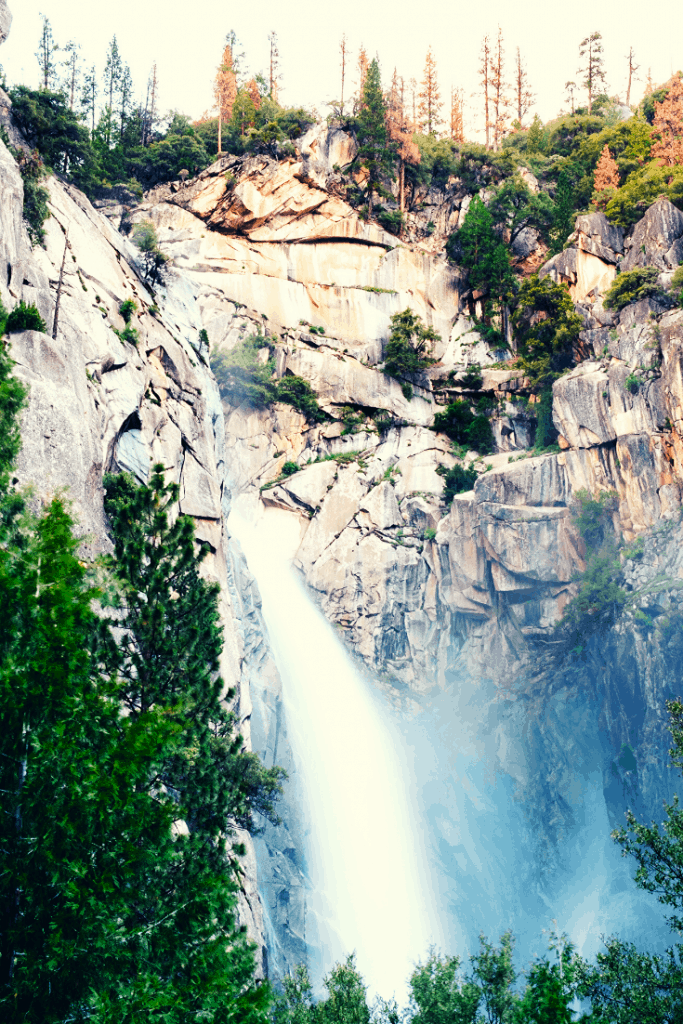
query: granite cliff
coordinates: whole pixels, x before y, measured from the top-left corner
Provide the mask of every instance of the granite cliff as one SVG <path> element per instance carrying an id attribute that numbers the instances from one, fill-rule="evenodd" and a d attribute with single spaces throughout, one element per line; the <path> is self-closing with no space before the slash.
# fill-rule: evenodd
<path id="1" fill-rule="evenodd" d="M 293 770 L 278 676 L 261 618 L 258 592 L 225 522 L 235 496 L 298 516 L 302 539 L 295 559 L 313 595 L 365 668 L 402 709 L 457 706 L 459 693 L 474 691 L 494 763 L 535 822 L 537 848 L 551 863 L 581 816 L 574 783 L 577 771 L 599 770 L 609 812 L 617 821 L 627 792 L 650 809 L 668 790 L 663 701 L 678 685 L 683 584 L 680 511 L 683 474 L 683 312 L 651 298 L 613 314 L 601 302 L 618 269 L 657 266 L 663 289 L 683 256 L 683 215 L 665 198 L 654 203 L 628 236 L 598 213 L 578 218 L 568 249 L 551 259 L 531 229 L 512 246 L 520 273 L 535 271 L 567 284 L 583 323 L 576 367 L 553 385 L 553 417 L 562 451 L 530 457 L 534 434 L 523 376 L 483 341 L 471 316 L 478 306 L 464 273 L 443 256 L 444 239 L 463 219 L 473 194 L 458 179 L 424 193 L 421 211 L 410 214 L 404 241 L 363 220 L 343 196 L 342 173 L 355 156 L 355 141 L 343 132 L 318 126 L 298 141 L 296 156 L 279 162 L 265 156 L 223 157 L 193 180 L 156 188 L 135 206 L 101 201 L 96 209 L 78 190 L 51 177 L 45 249 L 31 247 L 21 220 L 22 178 L 10 151 L 0 142 L 0 212 L 4 303 L 34 302 L 48 330 L 11 336 L 18 374 L 31 385 L 18 476 L 34 485 L 38 499 L 67 487 L 89 556 L 109 548 L 102 508 L 102 473 L 119 467 L 145 480 L 151 461 L 162 461 L 181 486 L 181 505 L 212 549 L 204 570 L 220 582 L 225 638 L 223 678 L 238 687 L 241 727 L 267 761 Z M 258 842 L 259 868 L 252 844 L 245 862 L 242 913 L 276 975 L 307 954 L 306 878 L 294 770 L 279 827 L 268 826 Z M 573 495 L 615 491 L 614 529 L 637 553 L 621 553 L 628 604 L 606 634 L 589 642 L 582 660 L 553 659 L 554 626 L 576 589 L 575 576 L 585 568 L 586 550 L 572 513 Z M 261 334 L 274 354 L 278 378 L 294 375 L 309 381 L 327 418 L 315 423 L 287 404 L 255 409 L 219 395 L 202 329 L 213 352 L 228 351 L 251 333 Z M 471 451 L 464 461 L 480 471 L 472 490 L 443 503 L 443 472 L 457 463 L 450 440 L 430 429 L 440 403 L 470 393 L 463 373 L 474 363 L 482 368 L 481 394 L 492 398 L 495 453 L 485 461 Z M 421 375 L 410 398 L 380 368 L 392 315 L 409 306 L 436 332 L 435 365 Z M 145 284 L 129 230 L 139 221 L 152 221 L 171 264 L 164 284 L 153 291 Z M 121 340 L 120 302 L 135 299 L 138 345 Z M 61 265 L 64 269 L 57 329 L 52 330 Z M 283 477 L 282 468 L 294 461 L 300 469 Z"/>

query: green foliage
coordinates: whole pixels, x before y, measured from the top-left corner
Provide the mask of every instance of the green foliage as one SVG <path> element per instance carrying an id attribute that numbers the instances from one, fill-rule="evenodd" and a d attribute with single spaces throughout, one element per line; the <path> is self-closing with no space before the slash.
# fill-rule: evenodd
<path id="1" fill-rule="evenodd" d="M 92 183 L 96 168 L 96 161 L 87 130 L 69 106 L 64 93 L 45 90 L 31 90 L 21 85 L 10 91 L 13 119 L 31 147 L 37 150 L 49 168 L 56 172 L 69 173 L 70 178 L 80 187 L 88 188 Z"/>
<path id="2" fill-rule="evenodd" d="M 410 978 L 412 1024 L 474 1024 L 481 997 L 481 992 L 478 986 L 469 980 L 465 980 L 459 972 L 460 960 L 458 956 L 444 956 L 431 949 L 429 955 L 425 963 L 418 963 Z"/>
<path id="3" fill-rule="evenodd" d="M 388 232 L 396 235 L 400 235 L 404 225 L 404 215 L 398 210 L 391 210 L 381 209 L 377 211 L 376 218 L 380 225 Z"/>
<path id="4" fill-rule="evenodd" d="M 567 605 L 561 620 L 556 625 L 556 629 L 564 634 L 576 652 L 581 652 L 589 636 L 612 622 L 615 615 L 626 604 L 626 594 L 618 584 L 621 570 L 617 550 L 612 517 L 617 505 L 616 492 L 601 492 L 597 498 L 592 498 L 587 491 L 577 491 L 574 496 L 573 517 L 586 546 L 586 570 L 575 577 L 579 585 L 577 594 Z"/>
<path id="5" fill-rule="evenodd" d="M 573 944 L 564 936 L 553 934 L 548 949 L 555 954 L 554 962 L 539 958 L 531 967 L 527 974 L 525 991 L 514 1007 L 514 1024 L 572 1024 L 575 1018 L 572 1006 L 580 992 L 584 976 L 585 963 L 576 953 Z"/>
<path id="6" fill-rule="evenodd" d="M 37 308 L 34 304 L 26 304 L 22 299 L 7 316 L 4 325 L 4 332 L 9 334 L 17 332 L 32 330 L 46 333 L 46 326 Z"/>
<path id="7" fill-rule="evenodd" d="M 595 965 L 583 964 L 579 975 L 581 997 L 590 999 L 592 1012 L 590 1019 L 595 1024 L 657 1024 L 679 1022 L 683 1008 L 683 970 L 682 949 L 680 945 L 668 950 L 663 954 L 651 954 L 638 951 L 634 945 L 613 937 L 606 940 L 606 951 L 597 953 Z"/>
<path id="8" fill-rule="evenodd" d="M 168 258 L 160 248 L 156 229 L 151 221 L 143 221 L 136 224 L 133 231 L 133 241 L 140 251 L 142 256 L 145 281 L 152 283 L 161 283 L 165 266 L 168 262 Z"/>
<path id="9" fill-rule="evenodd" d="M 472 288 L 488 293 L 499 302 L 509 301 L 515 289 L 515 279 L 512 271 L 506 246 L 500 241 L 494 230 L 494 217 L 478 196 L 475 196 L 470 204 L 462 227 L 448 238 L 446 251 L 450 259 L 461 264 L 469 271 L 469 283 Z"/>
<path id="10" fill-rule="evenodd" d="M 477 478 L 477 471 L 472 467 L 466 468 L 458 464 L 448 470 L 443 466 L 438 466 L 436 472 L 444 478 L 444 486 L 443 499 L 446 504 L 450 505 L 455 495 L 461 493 L 465 493 L 472 490 Z"/>
<path id="11" fill-rule="evenodd" d="M 624 387 L 632 394 L 637 393 L 640 387 L 641 381 L 638 375 L 632 372 L 624 379 Z"/>
<path id="12" fill-rule="evenodd" d="M 580 316 L 576 313 L 568 290 L 563 286 L 554 283 L 547 277 L 542 280 L 535 274 L 524 280 L 518 296 L 517 307 L 512 319 L 513 328 L 516 332 L 519 355 L 517 364 L 529 379 L 532 389 L 546 390 L 573 361 L 573 349 L 583 325 Z"/>
<path id="13" fill-rule="evenodd" d="M 46 174 L 44 166 L 35 155 L 28 157 L 24 156 L 20 159 L 19 166 L 23 181 L 23 216 L 32 245 L 43 245 L 45 240 L 45 231 L 43 225 L 50 216 L 50 211 L 48 206 L 49 192 L 40 183 Z"/>
<path id="14" fill-rule="evenodd" d="M 5 530 L 7 523 L 8 508 L 13 507 L 15 512 L 20 508 L 10 497 L 9 486 L 10 474 L 20 448 L 19 415 L 26 402 L 27 390 L 23 384 L 11 375 L 13 364 L 9 352 L 9 345 L 0 340 L 0 545 L 5 541 Z M 7 313 L 0 299 L 0 339 L 4 336 Z"/>
<path id="15" fill-rule="evenodd" d="M 120 331 L 114 328 L 114 330 L 118 337 L 123 341 L 131 344 L 137 347 L 139 342 L 139 335 L 138 330 L 127 323 L 124 329 Z"/>
<path id="16" fill-rule="evenodd" d="M 554 425 L 552 413 L 553 397 L 551 388 L 545 388 L 540 395 L 540 399 L 534 406 L 536 417 L 535 450 L 542 451 L 555 444 L 557 440 L 558 433 Z"/>
<path id="17" fill-rule="evenodd" d="M 484 454 L 490 453 L 493 449 L 493 436 L 489 418 L 483 413 L 473 414 L 469 403 L 464 400 L 458 399 L 448 404 L 444 411 L 435 413 L 433 430 L 444 433 L 457 443 Z"/>
<path id="18" fill-rule="evenodd" d="M 551 253 L 556 254 L 561 252 L 568 236 L 573 232 L 576 212 L 576 194 L 569 175 L 565 169 L 559 173 L 554 199 L 554 206 L 551 225 L 549 232 L 549 240 L 551 244 Z"/>
<path id="19" fill-rule="evenodd" d="M 545 191 L 532 192 L 520 175 L 517 173 L 505 181 L 496 191 L 488 206 L 493 223 L 506 226 L 510 233 L 511 243 L 523 228 L 532 227 L 538 230 L 542 238 L 547 241 L 554 218 L 555 212 L 554 204 Z"/>
<path id="20" fill-rule="evenodd" d="M 659 270 L 655 267 L 644 267 L 618 274 L 605 296 L 603 304 L 606 309 L 613 309 L 618 312 L 628 305 L 650 296 L 660 296 L 664 294 L 657 284 Z"/>
<path id="21" fill-rule="evenodd" d="M 273 380 L 274 361 L 270 355 L 267 340 L 259 334 L 249 336 L 228 351 L 212 352 L 210 357 L 212 369 L 216 378 L 222 397 L 233 406 L 245 403 L 255 408 L 262 408 L 274 401 L 276 394 L 276 386 Z M 265 362 L 258 354 L 268 349 L 268 357 Z"/>
<path id="22" fill-rule="evenodd" d="M 479 952 L 472 955 L 471 959 L 473 979 L 480 987 L 485 1015 L 484 1019 L 490 1024 L 512 1024 L 515 1007 L 517 1000 L 512 988 L 516 979 L 516 974 L 513 964 L 514 939 L 511 932 L 507 931 L 500 938 L 500 946 L 496 947 L 481 933 Z"/>
<path id="23" fill-rule="evenodd" d="M 284 477 L 290 476 L 295 473 L 299 471 L 301 467 L 297 463 L 293 461 L 286 461 L 283 465 L 281 471 L 281 475 Z"/>
<path id="24" fill-rule="evenodd" d="M 407 398 L 412 397 L 412 389 L 410 380 L 405 380 L 426 367 L 433 361 L 429 354 L 433 343 L 439 340 L 439 336 L 433 328 L 425 327 L 420 317 L 409 308 L 391 316 L 391 331 L 385 354 L 384 373 L 408 385 L 410 393 Z"/>
<path id="25" fill-rule="evenodd" d="M 680 265 L 674 273 L 671 282 L 671 288 L 670 297 L 678 306 L 683 306 L 683 265 Z"/>
<path id="26" fill-rule="evenodd" d="M 641 218 L 649 206 L 660 196 L 667 196 L 676 207 L 683 208 L 683 166 L 663 167 L 657 162 L 651 162 L 632 173 L 606 206 L 605 214 L 611 222 L 628 228 Z"/>
<path id="27" fill-rule="evenodd" d="M 382 90 L 379 65 L 376 57 L 369 64 L 365 78 L 361 99 L 361 108 L 358 115 L 357 130 L 358 152 L 357 159 L 360 165 L 368 170 L 367 193 L 371 214 L 373 193 L 376 192 L 383 176 L 394 176 L 395 146 L 389 137 L 386 121 L 386 106 Z"/>
<path id="28" fill-rule="evenodd" d="M 479 364 L 473 364 L 468 366 L 461 379 L 462 385 L 465 389 L 479 391 L 483 385 L 483 375 Z"/>
<path id="29" fill-rule="evenodd" d="M 277 384 L 275 390 L 275 400 L 292 406 L 304 415 L 310 422 L 322 422 L 329 418 L 319 407 L 315 393 L 309 382 L 298 376 L 287 374 Z"/>
<path id="30" fill-rule="evenodd" d="M 135 301 L 131 299 L 127 299 L 120 303 L 119 308 L 119 312 L 126 324 L 129 324 L 133 315 L 137 310 L 137 305 Z"/>

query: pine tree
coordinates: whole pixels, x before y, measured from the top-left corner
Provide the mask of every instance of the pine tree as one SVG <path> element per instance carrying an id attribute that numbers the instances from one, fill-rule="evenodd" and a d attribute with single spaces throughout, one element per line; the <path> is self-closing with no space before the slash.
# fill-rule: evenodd
<path id="1" fill-rule="evenodd" d="M 59 46 L 55 44 L 49 19 L 42 14 L 42 29 L 39 44 L 39 48 L 35 55 L 39 63 L 41 87 L 45 91 L 56 88 L 58 77 L 58 65 L 55 55 L 59 50 Z"/>
<path id="2" fill-rule="evenodd" d="M 395 145 L 399 164 L 398 185 L 399 209 L 402 214 L 405 208 L 405 167 L 406 163 L 416 167 L 420 162 L 420 152 L 412 137 L 415 129 L 407 115 L 404 99 L 404 84 L 403 79 L 399 79 L 395 68 L 391 87 L 386 100 L 386 121 L 389 140 Z"/>
<path id="3" fill-rule="evenodd" d="M 507 98 L 505 94 L 504 65 L 504 53 L 502 31 L 499 26 L 495 52 L 491 57 L 490 70 L 490 82 L 494 113 L 492 126 L 493 130 L 493 144 L 494 150 L 498 150 L 506 128 L 507 114 Z"/>
<path id="4" fill-rule="evenodd" d="M 535 102 L 535 97 L 529 86 L 527 70 L 521 55 L 519 47 L 516 50 L 515 75 L 515 103 L 517 116 L 517 120 L 521 129 L 524 129 L 524 120 L 527 114 Z"/>
<path id="5" fill-rule="evenodd" d="M 133 93 L 133 85 L 129 65 L 122 65 L 121 72 L 117 87 L 118 103 L 117 115 L 119 122 L 119 142 L 123 141 L 125 131 L 131 109 Z"/>
<path id="6" fill-rule="evenodd" d="M 462 143 L 465 141 L 464 132 L 464 96 L 462 88 L 451 88 L 450 136 L 451 140 L 457 143 Z"/>
<path id="7" fill-rule="evenodd" d="M 103 141 L 108 149 L 112 144 L 114 113 L 114 99 L 119 87 L 123 68 L 115 34 L 110 44 L 105 64 L 104 75 L 104 92 L 107 99 L 103 124 Z"/>
<path id="8" fill-rule="evenodd" d="M 395 147 L 390 140 L 386 120 L 386 108 L 381 87 L 380 70 L 378 61 L 375 57 L 369 64 L 365 78 L 358 117 L 358 135 L 359 149 L 358 154 L 361 165 L 368 170 L 367 190 L 368 204 L 368 220 L 372 218 L 373 195 L 379 185 L 382 173 L 390 173 L 395 154 Z"/>
<path id="9" fill-rule="evenodd" d="M 615 190 L 619 188 L 619 172 L 617 163 L 612 157 L 607 143 L 603 148 L 594 173 L 594 193 L 593 200 L 598 210 L 604 210 Z"/>
<path id="10" fill-rule="evenodd" d="M 584 75 L 583 83 L 588 93 L 588 113 L 591 114 L 593 100 L 600 85 L 606 90 L 606 78 L 604 68 L 603 50 L 601 33 L 593 32 L 580 43 L 580 57 L 586 62 L 578 70 L 578 74 Z"/>
<path id="11" fill-rule="evenodd" d="M 576 88 L 576 83 L 573 81 L 567 81 L 564 88 L 570 105 L 571 115 L 574 116 L 575 112 L 575 107 L 574 96 Z"/>
<path id="12" fill-rule="evenodd" d="M 77 85 L 80 78 L 80 59 L 78 53 L 81 46 L 71 39 L 63 48 L 64 52 L 68 55 L 66 60 L 62 62 L 62 66 L 66 69 L 65 92 L 69 101 L 69 108 L 73 111 L 75 101 Z"/>
<path id="13" fill-rule="evenodd" d="M 238 91 L 237 78 L 237 69 L 235 65 L 235 50 L 238 43 L 234 32 L 230 32 L 226 37 L 226 44 L 223 51 L 222 60 L 217 70 L 214 82 L 214 93 L 218 115 L 218 155 L 222 153 L 222 126 L 231 121 Z"/>
<path id="14" fill-rule="evenodd" d="M 340 61 L 341 71 L 341 87 L 340 110 L 341 115 L 343 118 L 344 110 L 344 92 L 348 46 L 346 34 L 343 34 L 340 44 L 341 62 Z"/>
<path id="15" fill-rule="evenodd" d="M 436 63 L 431 46 L 427 52 L 422 83 L 422 88 L 419 94 L 419 105 L 418 109 L 419 125 L 423 132 L 430 135 L 437 135 L 441 120 L 440 112 L 443 106 L 438 85 Z"/>
<path id="16" fill-rule="evenodd" d="M 668 91 L 666 96 L 662 102 L 655 102 L 655 111 L 653 125 L 653 131 L 658 137 L 652 147 L 651 154 L 653 158 L 660 160 L 664 166 L 673 166 L 683 164 L 683 79 L 680 72 L 673 76 L 667 84 Z"/>
<path id="17" fill-rule="evenodd" d="M 489 100 L 490 102 L 490 66 L 491 54 L 490 43 L 488 33 L 483 37 L 480 59 L 479 71 L 484 101 L 485 131 L 485 146 L 487 150 L 490 148 L 490 132 L 491 126 Z"/>
<path id="18" fill-rule="evenodd" d="M 358 69 L 358 90 L 357 94 L 358 98 L 356 102 L 356 114 L 362 106 L 362 99 L 369 66 L 369 60 L 365 48 L 362 44 L 359 51 L 357 63 Z"/>
<path id="19" fill-rule="evenodd" d="M 97 106 L 97 99 L 98 91 L 96 69 L 94 64 L 85 75 L 81 97 L 81 108 L 85 116 L 91 122 L 91 138 L 93 138 L 95 133 L 95 118 Z"/>
<path id="20" fill-rule="evenodd" d="M 268 37 L 270 45 L 269 78 L 269 95 L 270 99 L 277 103 L 281 77 L 279 59 L 279 53 L 276 34 L 273 30 Z"/>

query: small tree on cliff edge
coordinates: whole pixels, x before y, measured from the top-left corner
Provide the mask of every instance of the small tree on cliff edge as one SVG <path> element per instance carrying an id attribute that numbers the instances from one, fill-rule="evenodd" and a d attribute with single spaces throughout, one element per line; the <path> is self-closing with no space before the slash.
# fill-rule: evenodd
<path id="1" fill-rule="evenodd" d="M 380 69 L 378 61 L 375 57 L 369 65 L 363 86 L 358 124 L 359 159 L 361 164 L 368 172 L 367 192 L 368 200 L 368 221 L 372 216 L 373 194 L 377 189 L 383 173 L 393 174 L 392 164 L 395 159 L 394 146 L 390 139 L 386 121 L 386 107 L 381 87 Z"/>
<path id="2" fill-rule="evenodd" d="M 594 172 L 594 188 L 593 201 L 597 209 L 604 211 L 605 207 L 620 184 L 618 166 L 610 152 L 609 148 L 606 144 L 602 151 Z"/>

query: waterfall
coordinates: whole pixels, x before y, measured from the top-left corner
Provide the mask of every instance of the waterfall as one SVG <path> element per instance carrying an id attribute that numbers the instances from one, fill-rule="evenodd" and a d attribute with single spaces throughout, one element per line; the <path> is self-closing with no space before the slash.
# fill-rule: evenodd
<path id="1" fill-rule="evenodd" d="M 300 537 L 300 518 L 277 509 L 256 510 L 252 499 L 237 500 L 229 521 L 229 530 L 239 541 L 260 590 L 266 626 L 281 677 L 288 728 L 307 806 L 301 809 L 308 824 L 307 856 L 325 972 L 349 952 L 357 951 L 357 965 L 373 993 L 405 1001 L 407 980 L 416 961 L 425 956 L 431 943 L 441 942 L 423 839 L 425 830 L 410 794 L 415 790 L 406 767 L 408 752 L 402 758 L 400 737 L 390 726 L 391 711 L 357 669 L 334 630 L 314 604 L 291 565 Z"/>

